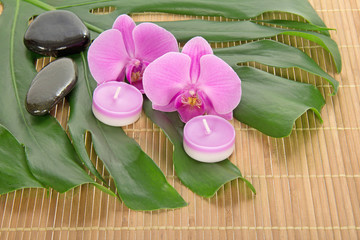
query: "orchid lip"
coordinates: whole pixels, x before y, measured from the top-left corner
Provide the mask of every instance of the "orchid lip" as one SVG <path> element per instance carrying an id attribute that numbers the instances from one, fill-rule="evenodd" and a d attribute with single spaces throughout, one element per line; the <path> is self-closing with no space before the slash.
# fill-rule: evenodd
<path id="1" fill-rule="evenodd" d="M 143 93 L 144 93 L 142 83 L 143 78 L 143 74 L 146 68 L 149 64 L 149 63 L 140 59 L 132 59 L 129 63 L 126 68 L 126 77 L 129 83 L 137 88 Z"/>

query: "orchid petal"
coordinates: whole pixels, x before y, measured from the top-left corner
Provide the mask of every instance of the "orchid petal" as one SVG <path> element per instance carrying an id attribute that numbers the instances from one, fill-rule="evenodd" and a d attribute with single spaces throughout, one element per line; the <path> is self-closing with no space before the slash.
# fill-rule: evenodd
<path id="1" fill-rule="evenodd" d="M 215 112 L 219 114 L 226 114 L 232 111 L 239 104 L 241 97 L 241 80 L 232 68 L 226 63 L 221 59 L 214 55 L 206 55 L 200 58 L 200 75 L 197 84 L 198 88 L 202 90 L 206 95 L 211 102 L 213 106 Z"/>
<path id="2" fill-rule="evenodd" d="M 181 94 L 182 94 L 182 92 L 178 92 L 170 101 L 168 105 L 163 106 L 154 104 L 153 102 L 152 107 L 155 111 L 156 110 L 164 112 L 170 112 L 177 111 L 177 110 L 175 106 L 175 101 L 177 97 Z"/>
<path id="3" fill-rule="evenodd" d="M 176 95 L 184 89 L 186 85 L 190 83 L 189 75 L 191 60 L 187 55 L 179 53 L 175 53 L 171 52 L 173 53 L 168 53 L 157 59 L 148 65 L 144 72 L 143 77 L 143 85 L 145 93 L 155 106 L 156 105 L 165 106 L 169 104 L 174 97 Z"/>
<path id="4" fill-rule="evenodd" d="M 233 118 L 233 112 L 232 112 L 225 114 L 219 114 L 214 111 L 211 111 L 207 114 L 212 115 L 216 115 L 221 117 L 227 120 L 232 120 Z"/>
<path id="5" fill-rule="evenodd" d="M 218 116 L 222 117 L 227 120 L 232 120 L 233 118 L 233 113 L 231 110 L 231 112 L 224 114 L 218 114 Z"/>
<path id="6" fill-rule="evenodd" d="M 183 98 L 184 96 L 184 94 L 178 96 L 175 101 L 175 106 L 180 116 L 180 119 L 184 122 L 186 123 L 187 122 L 194 117 L 202 115 L 205 113 L 205 109 L 204 104 L 201 104 L 197 106 L 192 106 L 188 104 L 184 104 Z"/>
<path id="7" fill-rule="evenodd" d="M 152 104 L 152 108 L 155 110 L 161 111 L 164 112 L 171 112 L 176 111 L 175 104 L 174 100 L 173 102 L 172 100 L 168 105 L 164 106 L 156 105 L 157 104 Z"/>
<path id="8" fill-rule="evenodd" d="M 130 57 L 134 57 L 135 51 L 134 42 L 132 32 L 136 25 L 132 18 L 125 14 L 123 14 L 118 17 L 115 21 L 112 27 L 114 29 L 115 29 L 119 30 L 122 34 L 124 42 L 127 52 Z"/>
<path id="9" fill-rule="evenodd" d="M 142 81 L 137 81 L 129 84 L 133 85 L 135 87 L 143 94 L 145 93 L 143 88 L 143 84 Z"/>
<path id="10" fill-rule="evenodd" d="M 124 68 L 129 59 L 123 40 L 122 34 L 117 30 L 111 29 L 104 32 L 97 37 L 94 41 L 89 48 L 88 53 L 88 62 L 90 71 L 95 80 L 100 84 L 106 81 L 113 81 L 118 80 L 122 81 L 124 76 L 123 71 Z"/>
<path id="11" fill-rule="evenodd" d="M 210 45 L 209 44 L 204 38 L 200 37 L 194 37 L 185 44 L 182 50 L 182 53 L 187 54 L 191 59 L 191 69 L 190 76 L 193 83 L 195 83 L 198 79 L 200 71 L 200 58 L 205 55 L 209 54 L 213 54 L 213 52 Z"/>
<path id="12" fill-rule="evenodd" d="M 178 52 L 178 45 L 176 40 L 174 36 L 169 32 L 163 28 L 160 27 L 155 24 L 151 23 L 143 23 L 137 26 L 136 26 L 133 32 L 133 37 L 135 45 L 135 55 L 137 59 L 146 60 L 144 61 L 150 62 L 154 61 L 154 60 L 168 52 Z"/>
<path id="13" fill-rule="evenodd" d="M 224 114 L 220 114 L 215 111 L 213 106 L 211 102 L 207 96 L 202 91 L 198 91 L 198 95 L 200 96 L 203 101 L 205 108 L 205 113 L 209 115 L 216 115 L 221 117 L 227 120 L 231 120 L 233 117 L 233 113 L 232 111 L 228 113 Z"/>

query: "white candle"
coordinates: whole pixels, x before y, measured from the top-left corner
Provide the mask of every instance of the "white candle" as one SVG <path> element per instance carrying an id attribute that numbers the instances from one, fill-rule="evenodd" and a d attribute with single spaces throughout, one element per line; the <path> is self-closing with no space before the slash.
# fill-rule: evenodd
<path id="1" fill-rule="evenodd" d="M 235 131 L 233 126 L 226 120 L 218 116 L 212 115 L 205 115 L 196 117 L 187 122 L 184 128 L 184 138 L 183 144 L 185 152 L 191 157 L 196 160 L 203 162 L 208 162 L 208 163 L 221 161 L 229 157 L 232 153 L 234 149 L 235 143 Z"/>

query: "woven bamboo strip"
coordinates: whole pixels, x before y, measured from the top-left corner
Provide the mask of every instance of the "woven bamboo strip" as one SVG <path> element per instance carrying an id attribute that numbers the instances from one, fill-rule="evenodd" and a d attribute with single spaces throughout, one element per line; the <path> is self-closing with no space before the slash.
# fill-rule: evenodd
<path id="1" fill-rule="evenodd" d="M 358 239 L 360 235 L 360 165 L 359 161 L 360 117 L 360 44 L 358 36 L 360 32 L 359 2 L 355 0 L 312 0 L 311 3 L 328 26 L 338 30 L 330 34 L 339 45 L 343 61 L 343 73 L 334 76 L 340 81 L 339 94 L 333 97 L 329 96 L 331 87 L 319 78 L 296 69 L 284 69 L 280 70 L 253 63 L 246 64 L 298 81 L 315 84 L 326 98 L 326 104 L 322 112 L 324 123 L 320 124 L 312 112 L 308 112 L 296 121 L 292 134 L 288 137 L 281 139 L 270 138 L 247 126 L 236 121 L 232 121 L 236 131 L 236 149 L 230 160 L 242 170 L 243 175 L 253 183 L 258 192 L 256 196 L 252 195 L 242 181 L 233 181 L 227 184 L 211 199 L 204 199 L 194 194 L 181 184 L 175 173 L 172 163 L 172 146 L 161 130 L 152 124 L 143 114 L 137 123 L 124 128 L 125 132 L 137 141 L 145 152 L 154 159 L 169 181 L 189 203 L 188 207 L 175 210 L 165 210 L 149 212 L 137 212 L 129 210 L 124 204 L 89 185 L 83 185 L 65 194 L 59 194 L 52 190 L 32 189 L 20 190 L 0 197 L 0 239 L 190 239 L 299 239 Z M 299 48 L 312 57 L 326 72 L 335 73 L 334 67 L 327 52 L 310 42 L 299 38 L 278 35 L 275 39 Z M 231 21 L 223 18 L 195 17 L 154 13 L 142 14 L 132 14 L 135 21 L 155 21 L 197 19 Z M 94 150 L 89 133 L 86 137 L 88 153 L 100 172 L 104 174 L 110 186 L 114 187 L 113 182 Z M 53 109 L 52 113 L 65 128 L 69 113 L 69 105 L 65 100 Z M 276 13 L 268 13 L 258 17 L 299 20 L 298 16 Z M 52 59 L 44 58 L 37 62 L 37 71 Z M 214 44 L 215 47 L 236 46 L 241 42 Z M 106 14 L 111 8 L 99 8 L 97 14 Z"/>

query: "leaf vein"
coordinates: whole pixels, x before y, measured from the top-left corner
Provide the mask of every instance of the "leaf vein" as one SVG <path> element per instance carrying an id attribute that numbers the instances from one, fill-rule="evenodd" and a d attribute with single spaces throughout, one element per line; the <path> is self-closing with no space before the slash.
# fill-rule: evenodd
<path id="1" fill-rule="evenodd" d="M 114 0 L 101 0 L 103 1 L 98 1 L 86 2 L 72 5 L 59 6 L 55 8 L 57 9 L 62 9 L 66 8 L 75 7 L 87 5 L 91 4 L 102 3 L 111 2 Z"/>

